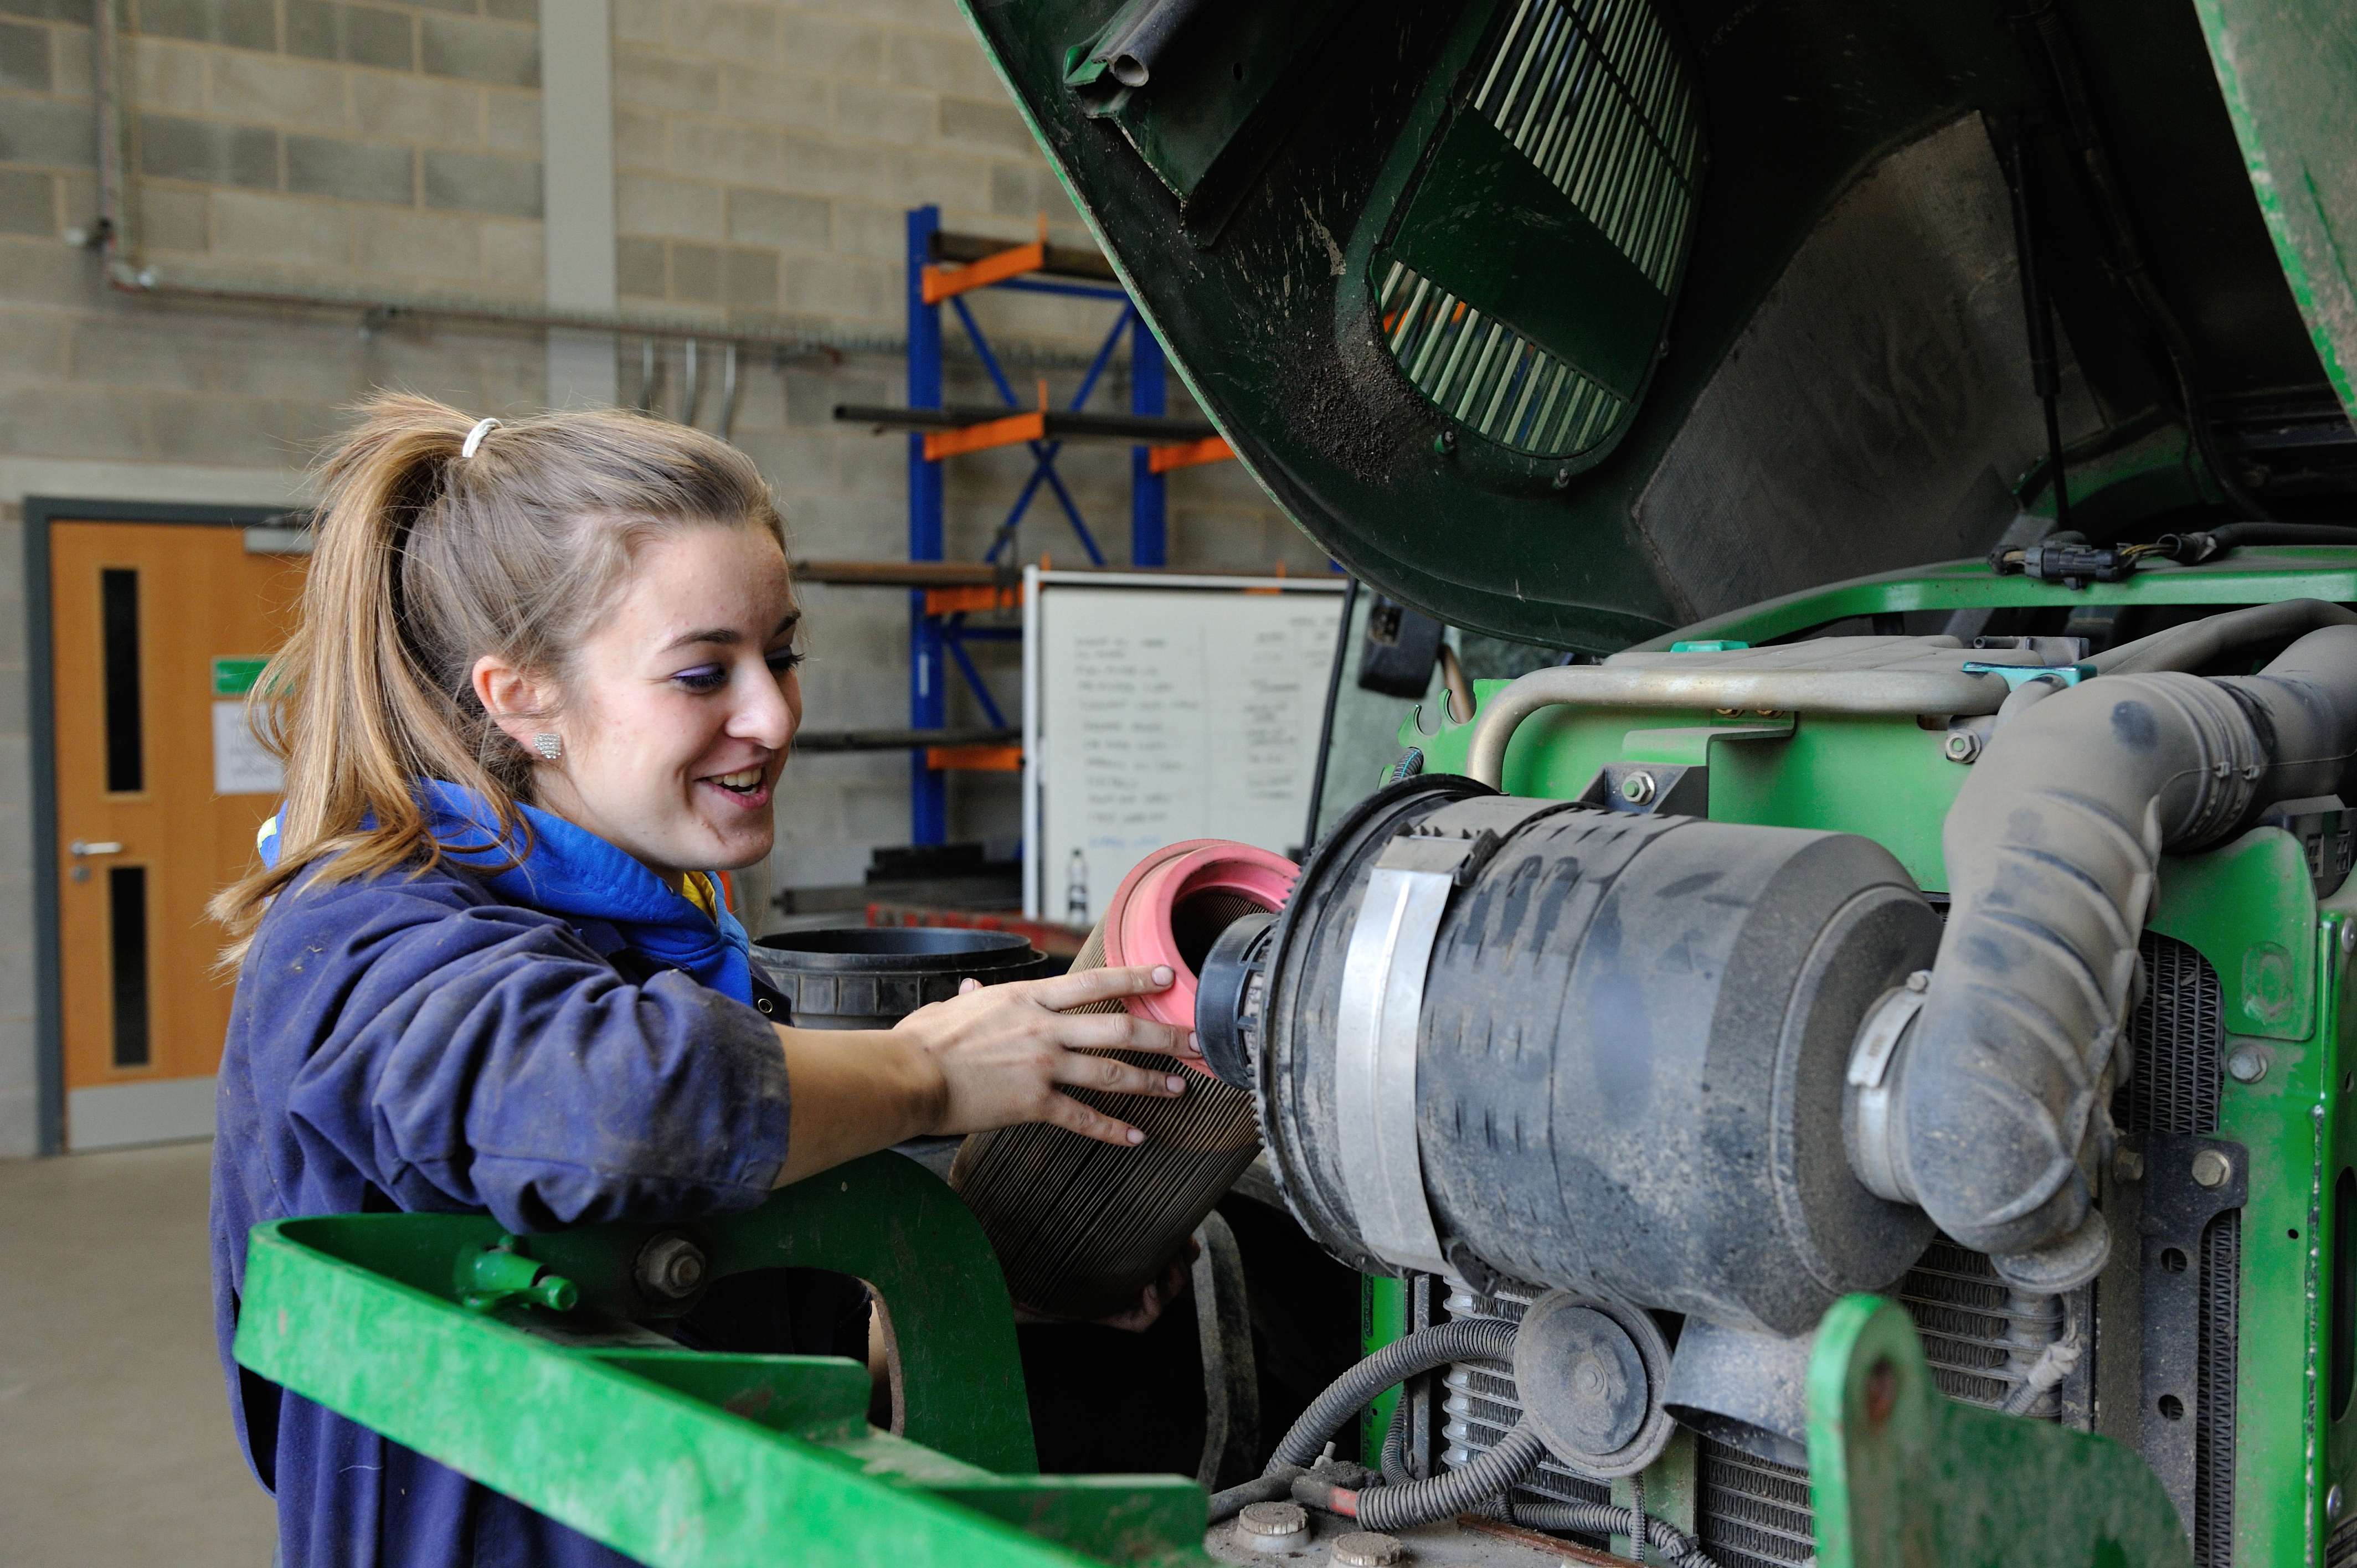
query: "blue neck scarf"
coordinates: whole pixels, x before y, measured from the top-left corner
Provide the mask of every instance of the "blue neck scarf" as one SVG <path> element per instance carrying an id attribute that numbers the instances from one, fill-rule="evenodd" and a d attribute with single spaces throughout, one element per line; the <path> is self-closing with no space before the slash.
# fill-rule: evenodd
<path id="1" fill-rule="evenodd" d="M 450 860 L 470 871 L 502 899 L 565 918 L 601 952 L 623 946 L 655 962 L 681 970 L 701 983 L 744 1003 L 752 1001 L 748 935 L 723 905 L 716 920 L 611 843 L 559 817 L 527 805 L 518 807 L 530 832 L 531 854 L 500 836 L 496 811 L 480 796 L 460 786 L 431 779 L 421 781 L 417 796 L 431 818 L 431 830 Z M 257 841 L 266 861 L 275 863 L 277 846 L 274 817 Z M 599 927 L 608 928 L 618 942 L 601 940 Z"/>

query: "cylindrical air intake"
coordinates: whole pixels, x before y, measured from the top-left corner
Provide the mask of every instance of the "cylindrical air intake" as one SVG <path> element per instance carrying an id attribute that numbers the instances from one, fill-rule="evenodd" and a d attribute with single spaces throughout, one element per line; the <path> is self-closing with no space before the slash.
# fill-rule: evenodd
<path id="1" fill-rule="evenodd" d="M 816 1029 L 888 1029 L 919 1007 L 955 996 L 963 981 L 971 977 L 985 984 L 1045 978 L 1057 972 L 1055 961 L 1035 950 L 1025 937 L 1008 932 L 942 928 L 890 927 L 833 929 L 788 932 L 759 939 L 751 944 L 750 959 L 766 983 L 785 996 L 793 1026 Z"/>
<path id="2" fill-rule="evenodd" d="M 1884 1286 L 1903 1273 L 1932 1234 L 1920 1211 L 1869 1193 L 1849 1168 L 1841 1130 L 1842 1083 L 1859 1020 L 1883 993 L 1933 961 L 1941 925 L 1900 865 L 1881 847 L 1857 836 L 1635 814 L 1502 796 L 1464 778 L 1428 777 L 1396 784 L 1363 801 L 1310 857 L 1272 935 L 1228 948 L 1263 964 L 1259 976 L 1217 975 L 1211 989 L 1259 998 L 1236 1014 L 1276 1173 L 1297 1218 L 1338 1257 L 1363 1271 L 1431 1270 L 1479 1282 L 1503 1276 L 1786 1335 L 1808 1329 L 1841 1293 Z"/>
<path id="3" fill-rule="evenodd" d="M 1250 1093 L 1199 1069 L 1182 1098 L 1163 1100 L 1068 1090 L 1074 1097 L 1141 1129 L 1146 1142 L 1132 1149 L 1107 1145 L 1047 1124 L 1029 1124 L 971 1136 L 960 1151 L 949 1179 L 990 1235 L 1016 1301 L 1048 1316 L 1092 1320 L 1130 1305 L 1255 1155 L 1259 1146 Z M 1072 965 L 1073 973 L 1102 966 L 1169 964 L 1178 977 L 1170 990 L 1130 1000 L 1136 1013 L 1181 1027 L 1193 1026 L 1198 975 L 1211 943 L 1239 918 L 1273 911 L 1283 903 L 1297 868 L 1273 853 L 1223 841 L 1190 841 L 1154 852 L 1129 873 Z M 1174 1058 L 1117 1051 L 1119 1059 L 1168 1071 Z"/>

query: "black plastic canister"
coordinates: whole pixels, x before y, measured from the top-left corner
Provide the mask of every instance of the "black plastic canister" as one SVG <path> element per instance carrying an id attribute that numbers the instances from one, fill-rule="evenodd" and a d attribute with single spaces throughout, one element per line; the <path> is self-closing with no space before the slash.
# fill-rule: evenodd
<path id="1" fill-rule="evenodd" d="M 759 939 L 750 952 L 764 980 L 787 999 L 794 1026 L 816 1029 L 878 1029 L 890 1027 L 918 1007 L 956 995 L 962 982 L 970 976 L 985 984 L 1044 978 L 1060 972 L 1063 963 L 1037 950 L 1024 936 L 1003 931 L 928 927 L 836 928 L 789 932 Z"/>

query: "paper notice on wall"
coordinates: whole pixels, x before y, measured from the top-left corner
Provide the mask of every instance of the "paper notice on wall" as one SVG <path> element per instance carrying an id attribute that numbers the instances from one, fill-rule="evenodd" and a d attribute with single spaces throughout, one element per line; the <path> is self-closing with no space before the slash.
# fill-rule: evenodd
<path id="1" fill-rule="evenodd" d="M 212 702 L 212 728 L 214 791 L 217 796 L 282 793 L 285 776 L 279 760 L 263 748 L 248 725 L 246 700 L 241 698 Z"/>

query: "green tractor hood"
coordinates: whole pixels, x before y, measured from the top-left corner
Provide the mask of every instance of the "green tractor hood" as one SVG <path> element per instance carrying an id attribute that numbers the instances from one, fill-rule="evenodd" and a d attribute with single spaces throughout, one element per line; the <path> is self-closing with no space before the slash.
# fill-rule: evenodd
<path id="1" fill-rule="evenodd" d="M 971 18 L 1079 207 L 1204 408 L 1263 485 L 1336 560 L 1382 590 L 1457 625 L 1527 642 L 1604 651 L 1769 596 L 1856 575 L 1986 551 L 2023 510 L 2051 511 L 2050 446 L 2018 270 L 2023 229 L 2061 326 L 2050 381 L 2078 529 L 2099 537 L 2261 494 L 2285 517 L 2343 509 L 2357 479 L 2348 414 L 2357 303 L 2331 236 L 2357 234 L 2357 157 L 2340 128 L 2357 122 L 2357 20 L 2336 0 L 964 0 Z"/>

